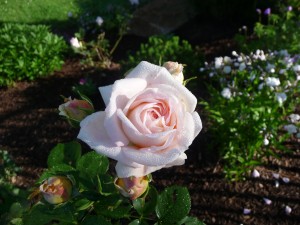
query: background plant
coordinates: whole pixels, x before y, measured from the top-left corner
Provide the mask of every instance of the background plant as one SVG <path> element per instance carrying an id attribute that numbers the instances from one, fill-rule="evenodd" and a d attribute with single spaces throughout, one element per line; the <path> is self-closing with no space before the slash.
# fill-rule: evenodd
<path id="1" fill-rule="evenodd" d="M 297 4 L 290 1 L 292 5 L 281 4 L 275 8 L 270 9 L 270 11 L 264 11 L 267 9 L 257 9 L 259 21 L 255 23 L 253 33 L 253 37 L 249 39 L 248 34 L 237 34 L 235 38 L 238 43 L 241 47 L 242 51 L 249 52 L 255 49 L 272 50 L 283 49 L 287 49 L 291 53 L 299 53 L 300 47 L 300 37 L 299 24 L 300 16 Z"/>
<path id="2" fill-rule="evenodd" d="M 208 88 L 210 96 L 208 101 L 202 101 L 209 119 L 209 127 L 214 143 L 209 147 L 219 149 L 222 158 L 224 162 L 224 168 L 227 178 L 234 180 L 242 178 L 256 165 L 261 164 L 266 156 L 275 155 L 277 150 L 286 150 L 282 144 L 289 136 L 286 131 L 282 132 L 284 125 L 288 123 L 286 120 L 288 115 L 292 113 L 295 109 L 300 91 L 298 82 L 299 76 L 298 65 L 299 67 L 299 56 L 290 56 L 287 51 L 273 52 L 266 54 L 259 50 L 249 55 L 238 54 L 233 51 L 233 58 L 227 57 L 219 57 L 205 68 L 206 75 L 209 77 Z"/>
<path id="3" fill-rule="evenodd" d="M 48 27 L 43 25 L 8 24 L 4 24 L 0 29 L 0 86 L 11 85 L 13 82 L 23 80 L 33 80 L 38 77 L 50 75 L 55 70 L 60 69 L 63 63 L 63 53 L 66 48 L 66 44 L 62 38 L 50 32 Z"/>
<path id="4" fill-rule="evenodd" d="M 175 62 L 179 62 L 184 65 L 189 65 L 184 68 L 188 72 L 184 73 L 194 75 L 198 70 L 199 65 L 202 64 L 203 57 L 197 49 L 191 45 L 188 41 L 184 40 L 180 40 L 179 36 L 150 36 L 147 43 L 142 43 L 138 51 L 134 53 L 128 52 L 128 58 L 123 64 L 126 70 L 131 68 L 139 62 L 145 60 L 151 63 L 161 65 L 165 62 L 171 59 Z"/>

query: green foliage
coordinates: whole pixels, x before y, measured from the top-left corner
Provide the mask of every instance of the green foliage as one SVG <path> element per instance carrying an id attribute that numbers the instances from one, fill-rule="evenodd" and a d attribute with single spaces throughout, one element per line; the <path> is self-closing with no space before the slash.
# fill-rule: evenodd
<path id="1" fill-rule="evenodd" d="M 33 80 L 39 77 L 48 75 L 55 70 L 60 69 L 63 63 L 62 54 L 66 47 L 66 45 L 63 39 L 51 33 L 47 26 L 40 25 L 36 26 L 35 25 L 9 24 L 5 24 L 0 29 L 0 86 L 10 85 L 17 81 L 24 80 Z"/>
<path id="2" fill-rule="evenodd" d="M 155 224 L 167 225 L 171 224 L 178 225 L 184 224 L 189 225 L 204 225 L 196 218 L 187 216 L 190 210 L 191 204 L 191 200 L 187 189 L 177 186 L 166 188 L 160 195 L 152 185 L 140 198 L 138 198 L 132 201 L 122 196 L 117 190 L 114 185 L 114 179 L 108 172 L 109 161 L 105 156 L 99 155 L 95 151 L 82 154 L 80 143 L 73 141 L 65 144 L 60 143 L 52 149 L 48 158 L 48 169 L 42 175 L 36 185 L 42 184 L 45 179 L 55 176 L 64 176 L 70 179 L 73 184 L 73 189 L 71 198 L 61 204 L 51 205 L 46 200 L 30 195 L 31 205 L 27 201 L 12 203 L 9 210 L 3 216 L 0 224 L 40 225 L 53 224 L 81 224 L 86 225 L 95 224 L 110 225 L 129 224 L 133 225 L 138 224 L 146 225 Z M 38 190 L 34 192 L 41 195 Z"/>
<path id="3" fill-rule="evenodd" d="M 271 50 L 285 49 L 292 53 L 299 53 L 300 49 L 300 37 L 299 24 L 300 16 L 299 12 L 295 11 L 287 11 L 287 7 L 283 7 L 282 11 L 277 14 L 263 15 L 258 15 L 266 17 L 267 21 L 266 24 L 261 21 L 261 19 L 255 23 L 253 34 L 254 38 L 248 39 L 248 35 L 237 34 L 235 38 L 241 48 L 243 52 L 249 52 L 256 49 Z"/>
<path id="4" fill-rule="evenodd" d="M 180 40 L 179 36 L 150 36 L 147 43 L 141 44 L 139 50 L 133 54 L 129 55 L 128 59 L 122 63 L 127 70 L 133 67 L 142 61 L 147 61 L 154 64 L 161 65 L 167 61 L 171 61 L 178 62 L 185 65 L 189 65 L 186 68 L 187 72 L 184 74 L 189 74 L 193 75 L 198 71 L 199 65 L 201 65 L 203 61 L 203 57 L 200 54 L 198 50 L 193 47 L 189 42 L 185 40 Z"/>
<path id="5" fill-rule="evenodd" d="M 205 109 L 208 117 L 209 131 L 212 135 L 213 143 L 210 147 L 212 149 L 218 148 L 224 161 L 226 177 L 232 180 L 237 180 L 243 178 L 255 166 L 262 163 L 265 156 L 276 155 L 274 151 L 281 150 L 287 150 L 282 143 L 290 136 L 283 128 L 288 123 L 287 118 L 289 114 L 293 113 L 298 103 L 297 98 L 300 92 L 296 74 L 297 62 L 291 63 L 291 59 L 296 59 L 300 56 L 290 56 L 286 51 L 271 53 L 265 55 L 262 51 L 258 51 L 251 55 L 235 54 L 236 58 L 222 57 L 216 58 L 214 63 L 206 68 L 207 74 L 211 77 L 208 86 L 210 97 L 208 101 L 201 102 Z"/>

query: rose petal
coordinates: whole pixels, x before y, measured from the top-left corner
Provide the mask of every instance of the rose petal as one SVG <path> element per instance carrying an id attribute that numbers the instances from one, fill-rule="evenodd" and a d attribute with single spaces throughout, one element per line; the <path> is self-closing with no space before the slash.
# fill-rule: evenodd
<path id="1" fill-rule="evenodd" d="M 123 109 L 129 100 L 131 98 L 135 95 L 143 90 L 147 85 L 145 80 L 136 78 L 130 79 L 124 79 L 116 81 L 113 85 L 111 90 L 112 92 L 110 96 L 109 103 L 105 110 L 106 116 L 105 120 L 104 125 L 107 131 L 107 133 L 110 138 L 117 146 L 121 146 L 128 145 L 129 141 L 127 137 L 124 134 L 122 130 L 121 123 L 118 118 L 116 114 L 117 109 Z M 110 94 L 108 88 L 104 88 L 102 92 L 105 98 Z"/>
<path id="2" fill-rule="evenodd" d="M 117 110 L 117 114 L 120 119 L 121 122 L 122 120 L 122 125 L 123 131 L 127 136 L 129 140 L 140 147 L 144 147 L 159 146 L 164 145 L 164 144 L 169 138 L 173 139 L 175 134 L 176 130 L 168 130 L 163 132 L 150 134 L 144 134 L 139 132 L 131 122 L 124 114 L 122 110 Z"/>
<path id="3" fill-rule="evenodd" d="M 120 178 L 124 178 L 132 176 L 139 177 L 145 176 L 146 175 L 158 170 L 164 167 L 165 166 L 145 166 L 141 165 L 141 167 L 134 167 L 128 166 L 120 162 L 119 161 L 116 165 L 115 170 L 116 168 L 117 176 Z"/>
<path id="4" fill-rule="evenodd" d="M 121 154 L 121 148 L 116 146 L 111 140 L 107 134 L 105 129 L 104 126 L 105 112 L 101 111 L 92 114 L 88 116 L 83 120 L 82 120 L 80 124 L 81 128 L 77 138 L 83 141 L 89 145 L 90 147 L 98 152 L 116 160 L 120 160 L 118 159 L 121 158 L 120 152 Z"/>
<path id="5" fill-rule="evenodd" d="M 194 111 L 197 104 L 197 100 L 196 98 L 188 89 L 173 78 L 166 68 L 155 65 L 152 64 L 145 61 L 143 61 L 137 65 L 132 71 L 130 71 L 126 78 L 141 78 L 146 80 L 148 84 L 146 85 L 149 87 L 154 85 L 163 84 L 167 84 L 167 85 L 172 87 L 181 95 L 185 105 L 188 112 L 192 112 Z"/>
<path id="6" fill-rule="evenodd" d="M 129 147 L 122 147 L 122 153 L 125 157 L 125 159 L 120 161 L 125 164 L 129 161 L 135 162 L 146 166 L 163 166 L 168 164 L 180 157 L 182 150 L 179 148 L 170 148 L 160 152 L 159 153 L 151 151 L 151 147 L 147 148 L 139 149 L 132 146 L 127 146 Z"/>

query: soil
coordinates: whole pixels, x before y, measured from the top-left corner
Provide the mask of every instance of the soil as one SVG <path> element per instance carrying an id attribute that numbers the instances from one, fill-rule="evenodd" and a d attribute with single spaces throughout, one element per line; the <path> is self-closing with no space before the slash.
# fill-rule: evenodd
<path id="1" fill-rule="evenodd" d="M 192 203 L 191 215 L 196 216 L 207 224 L 232 225 L 230 224 L 281 225 L 293 225 L 300 224 L 300 157 L 299 140 L 292 140 L 287 144 L 293 152 L 287 154 L 283 154 L 280 159 L 272 158 L 267 159 L 265 164 L 256 168 L 262 176 L 258 178 L 249 177 L 244 181 L 231 183 L 225 179 L 222 170 L 222 165 L 214 153 L 206 154 L 205 149 L 206 143 L 214 141 L 207 138 L 207 131 L 205 127 L 187 152 L 188 158 L 185 165 L 161 170 L 153 173 L 153 184 L 159 189 L 172 185 L 179 185 L 186 186 L 190 192 Z M 27 188 L 33 185 L 36 180 L 46 166 L 48 153 L 57 143 L 70 141 L 75 139 L 78 133 L 78 129 L 73 128 L 58 115 L 58 107 L 63 101 L 60 95 L 69 96 L 74 96 L 71 90 L 71 86 L 78 83 L 79 79 L 88 76 L 99 86 L 109 84 L 122 77 L 118 70 L 95 71 L 81 68 L 79 60 L 70 57 L 65 63 L 61 71 L 56 72 L 51 76 L 30 82 L 18 82 L 14 87 L 0 88 L 0 149 L 9 151 L 17 165 L 22 169 L 13 181 L 18 186 Z M 201 48 L 206 57 L 210 59 L 215 56 L 227 54 L 235 47 L 232 38 L 232 32 L 227 31 L 220 35 L 216 35 L 217 39 L 203 40 L 193 36 L 192 41 L 201 43 Z M 127 36 L 124 41 L 129 48 L 135 48 L 140 40 L 138 37 Z M 103 109 L 104 106 L 99 94 L 93 100 L 98 110 Z M 293 209 L 289 215 L 284 211 L 287 206 Z M 120 50 L 116 58 L 122 58 L 124 50 Z M 268 198 L 273 202 L 269 205 L 265 203 L 264 198 Z M 244 214 L 244 209 L 252 210 L 249 214 Z M 279 174 L 280 178 L 274 178 L 273 173 Z M 179 29 L 178 33 L 190 34 Z M 289 182 L 284 182 L 284 178 L 289 178 Z M 202 109 L 198 109 L 200 116 Z"/>

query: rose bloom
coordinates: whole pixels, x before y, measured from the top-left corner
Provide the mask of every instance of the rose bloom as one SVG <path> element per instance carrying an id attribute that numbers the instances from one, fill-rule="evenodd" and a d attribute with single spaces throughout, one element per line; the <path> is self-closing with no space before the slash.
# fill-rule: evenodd
<path id="1" fill-rule="evenodd" d="M 99 88 L 106 107 L 105 111 L 97 112 L 86 117 L 80 124 L 81 128 L 79 133 L 78 138 L 87 143 L 90 147 L 98 152 L 118 161 L 116 167 L 117 176 L 121 178 L 134 176 L 141 177 L 151 173 L 162 168 L 167 167 L 184 164 L 186 157 L 185 152 L 191 144 L 202 128 L 202 123 L 198 114 L 195 110 L 197 103 L 196 97 L 184 86 L 180 82 L 176 81 L 166 68 L 154 65 L 147 62 L 141 62 L 139 65 L 129 72 L 125 79 L 118 80 L 112 85 Z"/>

